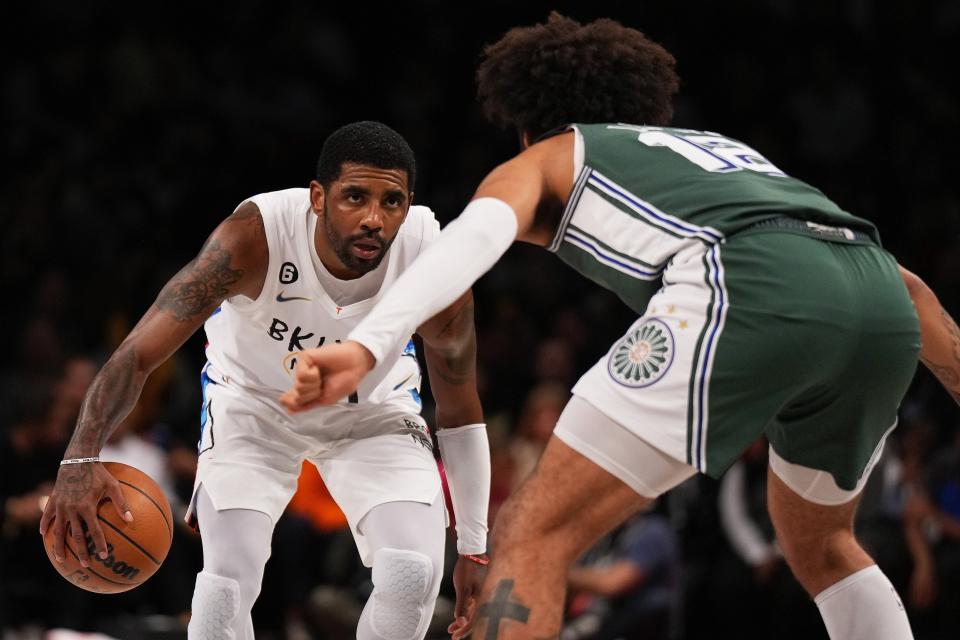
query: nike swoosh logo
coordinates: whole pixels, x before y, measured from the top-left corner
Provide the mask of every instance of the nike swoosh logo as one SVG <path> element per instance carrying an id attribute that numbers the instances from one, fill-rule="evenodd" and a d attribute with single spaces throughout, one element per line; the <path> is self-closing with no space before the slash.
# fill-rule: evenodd
<path id="1" fill-rule="evenodd" d="M 285 302 L 289 301 L 296 300 L 310 301 L 310 298 L 302 297 L 290 296 L 292 297 L 286 297 L 283 295 L 284 291 L 280 291 L 276 297 L 276 302 Z"/>

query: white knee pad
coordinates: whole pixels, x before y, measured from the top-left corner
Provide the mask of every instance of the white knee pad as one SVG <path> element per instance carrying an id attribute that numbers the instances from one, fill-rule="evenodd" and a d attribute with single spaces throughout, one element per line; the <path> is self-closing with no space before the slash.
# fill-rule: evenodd
<path id="1" fill-rule="evenodd" d="M 426 612 L 430 610 L 432 603 L 428 601 L 434 571 L 431 559 L 426 555 L 415 551 L 381 548 L 374 555 L 372 574 L 374 589 L 372 596 L 371 623 L 375 632 L 386 640 L 411 640 L 416 637 Z"/>
<path id="2" fill-rule="evenodd" d="M 240 607 L 240 590 L 238 581 L 204 571 L 198 574 L 192 601 L 192 614 L 188 627 L 188 639 L 193 640 L 233 640 L 237 637 L 233 629 Z"/>

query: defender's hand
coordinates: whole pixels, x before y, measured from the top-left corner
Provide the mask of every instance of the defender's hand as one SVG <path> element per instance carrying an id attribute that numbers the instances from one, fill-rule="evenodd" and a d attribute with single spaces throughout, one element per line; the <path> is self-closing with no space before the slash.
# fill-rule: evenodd
<path id="1" fill-rule="evenodd" d="M 99 462 L 61 465 L 51 496 L 46 504 L 40 523 L 40 534 L 44 536 L 52 521 L 54 541 L 54 555 L 57 561 L 62 563 L 65 556 L 65 537 L 69 524 L 69 534 L 73 540 L 76 553 L 82 566 L 89 567 L 90 561 L 87 538 L 91 539 L 95 550 L 103 560 L 108 556 L 107 545 L 97 517 L 98 505 L 105 500 L 110 500 L 119 517 L 128 522 L 133 522 L 133 515 L 123 496 L 119 483 Z"/>
<path id="2" fill-rule="evenodd" d="M 332 404 L 354 392 L 365 375 L 375 364 L 375 360 L 370 352 L 357 342 L 349 341 L 345 343 L 328 345 L 318 348 L 305 350 L 298 355 L 294 375 L 295 379 L 293 387 L 281 396 L 280 400 L 290 413 L 296 413 L 308 410 L 318 406 Z"/>
<path id="3" fill-rule="evenodd" d="M 477 605 L 477 600 L 488 568 L 462 555 L 458 559 L 453 572 L 453 580 L 456 592 L 455 619 L 448 627 L 447 631 L 451 634 L 453 640 L 459 640 L 470 635 L 474 622 Z"/>

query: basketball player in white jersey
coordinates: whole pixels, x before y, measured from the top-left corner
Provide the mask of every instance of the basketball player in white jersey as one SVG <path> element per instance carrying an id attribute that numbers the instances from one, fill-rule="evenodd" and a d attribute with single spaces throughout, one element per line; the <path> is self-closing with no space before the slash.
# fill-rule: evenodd
<path id="1" fill-rule="evenodd" d="M 203 397 L 198 471 L 188 518 L 198 524 L 203 540 L 204 568 L 197 578 L 188 633 L 190 640 L 253 640 L 251 609 L 259 592 L 274 526 L 294 493 L 303 459 L 313 462 L 346 515 L 364 564 L 372 567 L 374 589 L 360 619 L 357 637 L 372 640 L 411 640 L 425 637 L 442 576 L 446 514 L 429 431 L 420 413 L 420 372 L 410 335 L 398 340 L 376 370 L 344 401 L 317 413 L 290 415 L 276 400 L 289 385 L 300 350 L 343 340 L 405 269 L 440 233 L 431 209 L 411 205 L 415 172 L 414 154 L 402 136 L 378 122 L 357 122 L 337 130 L 326 140 L 311 187 L 261 194 L 244 201 L 211 235 L 197 257 L 173 278 L 91 384 L 40 528 L 55 528 L 55 557 L 63 559 L 66 524 L 82 564 L 89 566 L 84 527 L 101 557 L 107 549 L 96 515 L 97 503 L 108 497 L 124 519 L 132 519 L 115 479 L 99 464 L 97 455 L 110 433 L 135 405 L 146 377 L 204 323 L 209 343 L 202 375 Z M 420 327 L 437 407 L 438 436 L 456 513 L 460 559 L 454 573 L 458 597 L 454 630 L 464 623 L 485 564 L 489 452 L 475 380 L 475 339 L 470 292 Z"/>

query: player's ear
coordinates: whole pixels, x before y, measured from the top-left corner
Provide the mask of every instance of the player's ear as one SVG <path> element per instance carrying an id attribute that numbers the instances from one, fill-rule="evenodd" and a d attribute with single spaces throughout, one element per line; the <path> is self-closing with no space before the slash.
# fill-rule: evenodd
<path id="1" fill-rule="evenodd" d="M 525 150 L 532 145 L 531 136 L 528 131 L 522 131 L 520 136 L 522 149 Z"/>
<path id="2" fill-rule="evenodd" d="M 310 199 L 313 210 L 318 215 L 322 213 L 324 208 L 325 192 L 323 185 L 318 180 L 312 180 L 310 183 Z"/>

